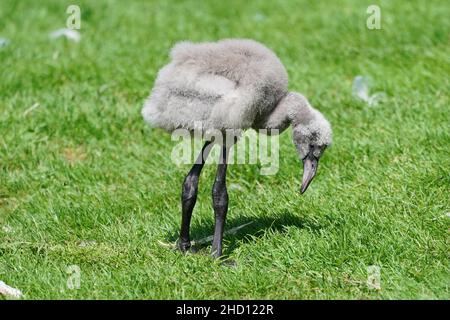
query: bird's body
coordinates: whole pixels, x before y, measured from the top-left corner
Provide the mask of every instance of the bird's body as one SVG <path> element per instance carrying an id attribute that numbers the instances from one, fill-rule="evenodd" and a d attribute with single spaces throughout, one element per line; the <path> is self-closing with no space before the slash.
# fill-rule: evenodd
<path id="1" fill-rule="evenodd" d="M 184 180 L 182 191 L 182 221 L 178 246 L 183 252 L 191 247 L 189 234 L 191 215 L 196 202 L 199 176 L 212 145 L 216 143 L 221 145 L 222 150 L 212 193 L 215 222 L 214 239 L 211 252 L 217 257 L 222 254 L 222 239 L 228 204 L 228 196 L 226 184 L 227 159 L 230 145 L 207 133 L 213 131 L 227 134 L 231 130 L 234 137 L 235 132 L 251 128 L 258 129 L 268 129 L 266 133 L 273 134 L 280 133 L 291 124 L 293 128 L 293 139 L 304 167 L 301 194 L 305 191 L 315 175 L 319 159 L 325 149 L 331 142 L 331 127 L 322 114 L 311 106 L 306 98 L 300 94 L 287 91 L 288 79 L 286 70 L 276 55 L 263 45 L 252 40 L 230 39 L 211 43 L 199 43 L 181 42 L 172 49 L 171 62 L 160 70 L 150 96 L 145 102 L 142 112 L 143 118 L 153 126 L 162 128 L 170 132 L 180 128 L 190 131 L 199 130 L 204 133 L 206 142 L 197 160 Z M 222 137 L 228 141 L 237 141 Z"/>
<path id="2" fill-rule="evenodd" d="M 288 77 L 284 67 L 276 55 L 263 45 L 252 40 L 237 40 L 232 39 L 211 43 L 204 43 L 196 44 L 188 42 L 181 42 L 172 49 L 171 56 L 171 62 L 160 70 L 152 92 L 143 109 L 143 116 L 152 125 L 163 128 L 169 131 L 180 128 L 191 130 L 201 128 L 206 131 L 210 129 L 247 129 L 251 127 L 257 127 L 263 116 L 271 112 L 276 106 L 279 100 L 287 94 Z"/>

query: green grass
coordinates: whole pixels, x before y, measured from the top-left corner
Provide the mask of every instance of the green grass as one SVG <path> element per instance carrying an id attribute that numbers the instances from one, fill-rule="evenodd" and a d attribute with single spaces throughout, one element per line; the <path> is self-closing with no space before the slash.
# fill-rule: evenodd
<path id="1" fill-rule="evenodd" d="M 64 40 L 51 41 L 47 34 L 66 25 L 66 7 L 74 1 L 0 1 L 0 36 L 12 41 L 0 50 L 0 280 L 22 290 L 26 299 L 173 298 L 376 299 L 449 299 L 448 239 L 450 203 L 450 161 L 449 56 L 450 6 L 446 0 L 438 1 L 199 1 L 78 1 L 82 16 L 81 43 Z M 236 268 L 226 267 L 208 257 L 208 245 L 198 254 L 185 256 L 160 244 L 174 242 L 180 223 L 179 192 L 189 165 L 175 166 L 169 161 L 173 143 L 165 132 L 147 127 L 139 113 L 157 72 L 168 60 L 168 49 L 178 40 L 205 41 L 228 37 L 247 37 L 263 42 L 279 55 L 290 75 L 290 89 L 304 93 L 329 119 L 334 129 L 334 145 L 325 153 L 318 175 L 304 196 L 299 195 L 301 166 L 291 140 L 290 130 L 281 136 L 280 170 L 276 176 L 260 176 L 258 165 L 233 165 L 228 170 L 228 183 L 240 184 L 242 190 L 231 190 L 227 229 L 252 221 L 249 226 L 225 238 L 225 254 L 238 263 Z M 213 218 L 210 192 L 216 167 L 207 165 L 201 177 L 198 203 L 193 215 L 192 234 L 195 240 L 212 234 Z M 353 78 L 360 74 L 373 78 L 373 91 L 385 91 L 388 97 L 383 104 L 370 107 L 351 96 Z M 382 31 L 366 29 L 367 5 L 379 3 L 382 11 Z M 368 265 L 381 267 L 381 290 L 369 289 L 366 284 Z M 81 268 L 81 288 L 68 290 L 66 269 L 73 264 Z M 39 107 L 25 114 L 35 102 Z"/>

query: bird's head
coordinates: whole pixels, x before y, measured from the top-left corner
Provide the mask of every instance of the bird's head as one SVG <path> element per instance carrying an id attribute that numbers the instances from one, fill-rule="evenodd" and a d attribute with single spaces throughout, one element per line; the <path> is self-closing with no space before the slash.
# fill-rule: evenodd
<path id="1" fill-rule="evenodd" d="M 332 132 L 330 124 L 320 112 L 310 106 L 307 100 L 303 97 L 302 102 L 303 106 L 299 107 L 298 111 L 292 114 L 293 122 L 293 140 L 298 152 L 299 156 L 303 163 L 303 175 L 301 189 L 301 193 L 304 193 L 315 176 L 317 171 L 319 160 L 328 146 L 331 145 L 332 139 Z"/>

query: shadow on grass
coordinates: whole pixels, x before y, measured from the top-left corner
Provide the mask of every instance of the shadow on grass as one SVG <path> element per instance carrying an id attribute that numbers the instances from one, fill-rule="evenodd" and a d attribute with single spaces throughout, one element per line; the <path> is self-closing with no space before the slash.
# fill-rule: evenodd
<path id="1" fill-rule="evenodd" d="M 302 229 L 306 229 L 313 233 L 317 232 L 324 227 L 316 221 L 311 221 L 308 217 L 295 215 L 288 211 L 284 211 L 277 215 L 257 217 L 253 217 L 242 216 L 228 219 L 225 228 L 225 234 L 229 230 L 245 225 L 242 229 L 236 231 L 236 233 L 224 235 L 224 256 L 230 255 L 240 244 L 252 242 L 256 238 L 261 237 L 269 230 L 276 232 L 285 232 L 285 227 L 294 226 Z M 191 226 L 191 241 L 196 242 L 193 248 L 197 252 L 211 246 L 212 241 L 207 241 L 199 244 L 198 241 L 212 235 L 214 231 L 214 223 L 212 220 L 211 224 L 206 223 Z M 178 240 L 178 231 L 167 236 L 169 241 L 174 242 Z"/>

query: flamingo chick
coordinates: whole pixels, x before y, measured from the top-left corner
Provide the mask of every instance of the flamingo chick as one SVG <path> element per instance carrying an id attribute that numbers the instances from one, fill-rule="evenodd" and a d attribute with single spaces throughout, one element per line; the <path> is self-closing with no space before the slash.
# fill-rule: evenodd
<path id="1" fill-rule="evenodd" d="M 200 43 L 182 42 L 175 45 L 171 51 L 171 62 L 159 71 L 154 87 L 142 110 L 143 118 L 151 125 L 171 132 L 182 127 L 192 132 L 197 128 L 206 133 L 216 129 L 221 131 L 253 129 L 267 129 L 270 134 L 282 133 L 291 123 L 293 130 L 293 140 L 304 168 L 301 189 L 301 193 L 305 192 L 316 173 L 319 160 L 327 146 L 331 145 L 332 135 L 330 124 L 320 112 L 312 107 L 304 96 L 298 93 L 287 91 L 288 79 L 287 72 L 277 56 L 265 46 L 253 40 L 237 39 L 227 39 L 216 42 Z M 191 217 L 197 196 L 199 176 L 212 145 L 212 140 L 207 140 L 196 162 L 185 178 L 182 189 L 182 216 L 181 229 L 177 247 L 184 252 L 190 249 L 191 245 L 189 233 Z M 228 206 L 228 195 L 226 185 L 227 158 L 230 145 L 223 143 L 212 194 L 213 205 L 215 217 L 215 228 L 212 249 L 213 256 L 218 257 L 222 255 L 222 242 L 224 227 Z"/>

